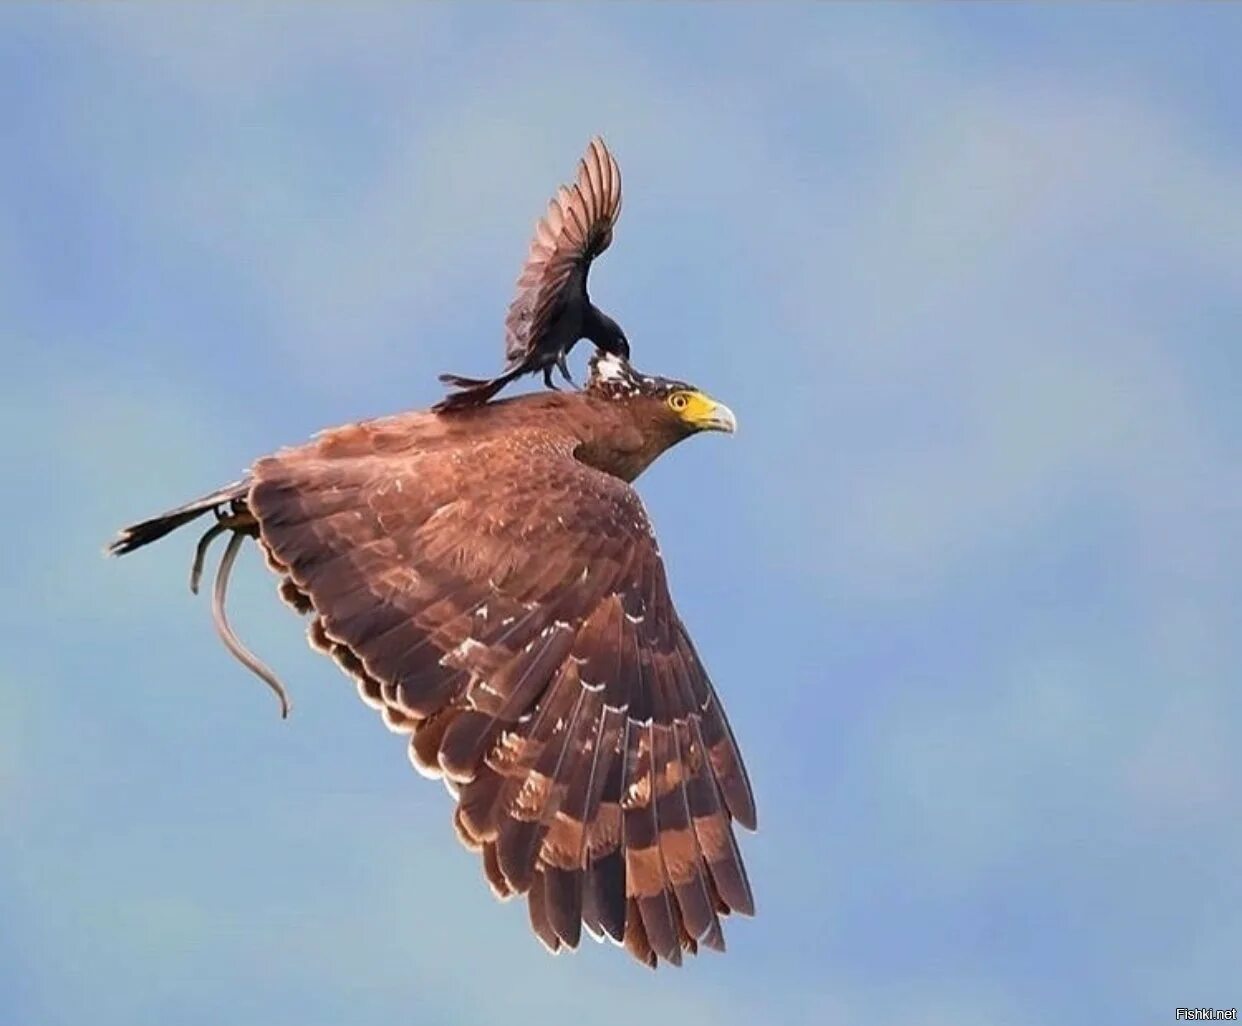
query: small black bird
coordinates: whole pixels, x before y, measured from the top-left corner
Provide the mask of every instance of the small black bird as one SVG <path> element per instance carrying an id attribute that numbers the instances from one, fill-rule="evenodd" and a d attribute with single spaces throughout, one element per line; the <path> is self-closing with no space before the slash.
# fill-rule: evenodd
<path id="1" fill-rule="evenodd" d="M 568 352 L 582 337 L 590 340 L 601 350 L 629 360 L 629 342 L 618 324 L 589 301 L 587 279 L 592 261 L 608 248 L 621 206 L 620 168 L 600 138 L 594 138 L 580 162 L 576 182 L 561 187 L 538 224 L 506 318 L 506 367 L 499 376 L 486 380 L 443 374 L 439 380 L 462 390 L 449 395 L 433 409 L 446 410 L 483 404 L 511 381 L 524 374 L 542 371 L 546 385 L 553 389 L 552 374 L 554 366 L 572 384 L 566 361 Z"/>

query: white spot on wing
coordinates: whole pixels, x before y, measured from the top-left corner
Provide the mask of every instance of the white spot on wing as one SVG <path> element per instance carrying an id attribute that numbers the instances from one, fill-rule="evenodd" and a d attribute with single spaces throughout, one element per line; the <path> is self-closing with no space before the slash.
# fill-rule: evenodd
<path id="1" fill-rule="evenodd" d="M 486 651 L 486 646 L 472 638 L 468 637 L 453 649 L 444 655 L 440 660 L 441 665 L 446 665 L 450 659 L 460 659 L 471 655 L 477 652 Z"/>

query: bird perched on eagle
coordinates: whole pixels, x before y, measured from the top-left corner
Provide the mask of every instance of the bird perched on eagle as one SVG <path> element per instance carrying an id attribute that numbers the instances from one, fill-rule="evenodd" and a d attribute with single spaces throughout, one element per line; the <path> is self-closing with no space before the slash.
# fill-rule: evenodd
<path id="1" fill-rule="evenodd" d="M 124 529 L 108 547 L 114 555 L 130 552 L 209 512 L 216 519 L 195 548 L 190 587 L 196 591 L 212 540 L 229 534 L 212 589 L 216 629 L 230 650 L 288 703 L 278 677 L 236 638 L 224 612 L 230 571 L 244 539 L 256 540 L 287 604 L 310 617 L 310 644 L 336 661 L 391 730 L 409 737 L 409 757 L 421 774 L 442 779 L 456 802 L 454 825 L 462 844 L 480 854 L 487 880 L 498 897 L 526 894 L 532 929 L 551 951 L 578 946 L 583 926 L 596 938 L 609 937 L 651 967 L 705 947 L 724 950 L 721 916 L 753 913 L 753 898 L 731 826 L 756 827 L 755 803 L 735 738 L 699 655 L 674 608 L 651 524 L 632 483 L 663 452 L 695 433 L 736 429 L 730 409 L 687 383 L 638 373 L 623 355 L 598 350 L 581 391 L 550 391 L 402 414 L 339 427 L 255 462 L 242 479 L 172 511 Z"/>
<path id="2" fill-rule="evenodd" d="M 576 181 L 559 189 L 537 227 L 506 318 L 506 367 L 500 375 L 486 380 L 444 373 L 440 381 L 462 389 L 444 398 L 436 409 L 450 409 L 486 402 L 509 382 L 525 374 L 542 371 L 545 384 L 553 389 L 552 371 L 555 366 L 568 383 L 573 384 L 565 359 L 575 343 L 586 337 L 601 351 L 629 359 L 629 342 L 619 325 L 591 302 L 586 288 L 591 262 L 609 247 L 621 207 L 621 180 L 618 165 L 600 138 L 593 139 L 580 162 Z"/>

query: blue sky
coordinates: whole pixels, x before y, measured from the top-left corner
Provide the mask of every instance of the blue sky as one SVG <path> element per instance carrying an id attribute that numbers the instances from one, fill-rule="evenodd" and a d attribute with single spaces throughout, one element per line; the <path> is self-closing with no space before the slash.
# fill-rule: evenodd
<path id="1" fill-rule="evenodd" d="M 1177 1005 L 1237 1006 L 1242 910 L 1242 630 L 1242 381 L 1241 8 L 1234 6 L 648 6 L 148 8 L 56 5 L 0 11 L 0 94 L 7 102 L 0 180 L 0 419 L 7 445 L 7 585 L 0 598 L 0 1022 L 454 1023 L 585 1016 L 602 1025 L 652 1015 L 692 1023 L 885 1021 L 952 1026 L 1171 1021 Z M 626 210 L 592 292 L 627 328 L 639 367 L 695 381 L 736 409 L 740 434 L 689 442 L 639 482 L 661 539 L 675 598 L 726 701 L 760 799 L 760 833 L 742 837 L 760 915 L 728 925 L 729 954 L 652 976 L 606 946 L 552 959 L 529 936 L 523 907 L 495 903 L 451 830 L 447 796 L 411 772 L 402 749 L 328 662 L 313 655 L 251 552 L 236 582 L 233 622 L 293 687 L 290 722 L 216 643 L 206 603 L 184 589 L 192 537 L 113 563 L 98 555 L 114 528 L 232 479 L 254 457 L 338 422 L 430 404 L 439 371 L 486 372 L 498 361 L 503 316 L 534 219 L 594 132 L 603 132 L 624 167 Z"/>

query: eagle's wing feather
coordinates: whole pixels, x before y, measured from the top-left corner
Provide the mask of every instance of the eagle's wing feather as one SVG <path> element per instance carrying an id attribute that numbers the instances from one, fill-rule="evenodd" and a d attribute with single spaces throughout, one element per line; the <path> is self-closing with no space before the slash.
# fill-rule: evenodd
<path id="1" fill-rule="evenodd" d="M 753 901 L 732 831 L 732 820 L 754 828 L 754 803 L 739 753 L 711 684 L 669 597 L 663 566 L 643 507 L 632 487 L 573 459 L 571 441 L 547 429 L 431 439 L 382 424 L 347 428 L 256 463 L 247 500 L 270 564 L 285 577 L 281 595 L 313 614 L 311 640 L 337 658 L 392 729 L 411 734 L 411 758 L 422 773 L 445 776 L 460 800 L 453 820 L 463 843 L 481 852 L 486 876 L 498 896 L 527 893 L 532 927 L 549 949 L 577 945 L 583 923 L 594 935 L 609 935 L 645 962 L 680 961 L 682 951 L 723 944 L 718 914 L 753 911 Z"/>
<path id="2" fill-rule="evenodd" d="M 584 291 L 591 262 L 608 248 L 621 208 L 621 179 L 618 165 L 600 138 L 595 138 L 580 161 L 576 181 L 559 189 L 536 227 L 525 264 L 517 281 L 517 291 L 506 316 L 506 358 L 516 364 L 537 348 L 561 305 L 576 292 Z"/>

